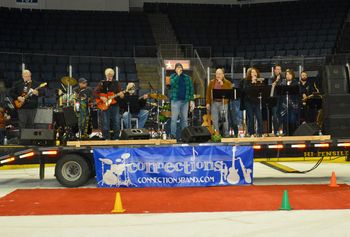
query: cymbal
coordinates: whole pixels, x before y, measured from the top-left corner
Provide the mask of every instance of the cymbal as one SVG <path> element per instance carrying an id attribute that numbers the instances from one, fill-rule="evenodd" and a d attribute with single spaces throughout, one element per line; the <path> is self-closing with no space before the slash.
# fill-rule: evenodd
<path id="1" fill-rule="evenodd" d="M 66 86 L 75 86 L 77 84 L 77 80 L 71 77 L 67 76 L 61 78 L 61 83 Z"/>
<path id="2" fill-rule="evenodd" d="M 168 98 L 166 95 L 154 93 L 152 93 L 148 96 L 150 96 L 150 98 L 158 100 L 167 100 Z"/>

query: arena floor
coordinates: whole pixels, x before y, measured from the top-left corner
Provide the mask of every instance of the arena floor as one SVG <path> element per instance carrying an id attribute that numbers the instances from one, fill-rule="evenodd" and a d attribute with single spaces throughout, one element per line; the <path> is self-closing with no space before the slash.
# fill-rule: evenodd
<path id="1" fill-rule="evenodd" d="M 0 217 L 0 228 L 1 236 L 93 236 L 106 236 L 112 234 L 119 236 L 170 236 L 275 236 L 350 236 L 350 210 L 320 210 L 310 211 L 292 210 L 294 211 L 225 212 L 195 213 L 149 214 L 96 215 L 30 216 Z M 338 183 L 350 184 L 349 170 L 350 164 L 332 163 L 323 163 L 315 170 L 307 174 L 285 174 L 258 163 L 254 163 L 255 185 L 322 184 L 327 184 L 332 171 L 336 171 Z M 53 175 L 53 167 L 48 167 L 46 171 L 46 179 L 40 183 L 38 179 L 38 168 L 0 170 L 0 197 L 20 188 L 60 188 Z M 306 170 L 312 167 L 314 163 L 298 163 L 294 162 L 287 165 L 300 170 Z M 92 182 L 84 187 L 94 187 L 96 183 Z"/>

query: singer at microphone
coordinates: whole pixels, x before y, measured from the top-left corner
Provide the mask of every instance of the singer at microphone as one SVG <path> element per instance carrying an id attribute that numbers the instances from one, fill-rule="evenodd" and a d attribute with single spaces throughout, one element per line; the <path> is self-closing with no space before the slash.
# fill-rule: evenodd
<path id="1" fill-rule="evenodd" d="M 176 135 L 181 133 L 182 129 L 188 126 L 188 110 L 190 105 L 191 111 L 194 109 L 194 91 L 193 84 L 191 78 L 187 74 L 183 73 L 183 67 L 181 63 L 176 63 L 175 68 L 175 72 L 170 77 L 171 92 L 170 96 L 171 102 L 171 111 L 172 115 L 171 120 L 171 137 L 176 139 Z M 180 114 L 181 130 L 177 132 L 177 121 Z"/>
<path id="2" fill-rule="evenodd" d="M 275 87 L 272 95 L 270 96 L 275 97 L 276 97 L 277 103 L 269 108 L 270 110 L 270 114 L 271 118 L 268 120 L 273 122 L 272 123 L 268 125 L 269 129 L 270 129 L 269 133 L 272 133 L 272 126 L 273 124 L 273 132 L 275 136 L 279 136 L 279 129 L 281 125 L 280 119 L 281 121 L 281 119 L 278 113 L 279 109 L 279 98 L 276 93 L 276 89 Z M 273 75 L 268 81 L 268 85 L 275 86 L 277 86 L 281 84 L 284 79 L 282 72 L 282 69 L 280 65 L 275 65 L 273 69 Z"/>

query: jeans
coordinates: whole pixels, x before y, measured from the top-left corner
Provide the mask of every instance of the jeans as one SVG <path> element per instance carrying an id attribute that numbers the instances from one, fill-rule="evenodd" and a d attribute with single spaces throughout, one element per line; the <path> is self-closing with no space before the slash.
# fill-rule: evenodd
<path id="1" fill-rule="evenodd" d="M 183 101 L 184 100 L 179 100 L 177 101 L 171 101 L 171 135 L 174 137 L 176 137 L 177 133 L 177 121 L 180 114 L 180 116 L 181 131 L 186 127 L 188 126 L 188 116 L 189 102 Z"/>
<path id="2" fill-rule="evenodd" d="M 38 109 L 19 109 L 18 111 L 19 127 L 20 129 L 25 128 L 34 128 L 34 121 L 37 110 Z"/>
<path id="3" fill-rule="evenodd" d="M 129 112 L 124 112 L 122 118 L 123 116 L 124 127 L 128 129 L 128 128 L 132 128 L 131 127 L 130 121 L 132 117 L 137 117 L 138 119 L 138 127 L 140 128 L 144 128 L 146 122 L 148 118 L 149 111 L 145 110 L 140 110 L 139 113 L 135 114 L 132 114 L 131 112 L 131 116 L 129 116 Z"/>
<path id="4" fill-rule="evenodd" d="M 242 117 L 242 113 L 240 110 L 240 101 L 238 100 L 232 100 L 231 102 L 230 100 L 229 106 L 228 117 L 229 127 L 233 129 L 235 137 L 236 136 L 238 136 L 238 128 L 239 124 L 241 124 Z"/>
<path id="5" fill-rule="evenodd" d="M 211 105 L 211 116 L 215 130 L 219 132 L 220 131 L 219 122 L 219 118 L 224 119 L 223 126 L 223 136 L 228 136 L 228 106 L 226 103 L 223 107 L 222 102 L 213 102 Z M 222 110 L 224 110 L 226 111 L 225 116 L 224 118 L 221 118 Z"/>
<path id="6" fill-rule="evenodd" d="M 119 135 L 120 127 L 120 121 L 119 106 L 115 105 L 113 105 L 107 110 L 102 111 L 102 119 L 103 123 L 102 128 L 103 138 L 105 139 L 109 139 L 111 138 L 110 133 L 110 124 L 112 120 L 113 138 L 114 139 L 118 139 Z"/>
<path id="7" fill-rule="evenodd" d="M 246 101 L 246 106 L 248 125 L 247 123 L 248 128 L 248 132 L 250 135 L 255 134 L 254 118 L 256 118 L 257 122 L 257 134 L 262 134 L 263 130 L 263 124 L 261 112 L 258 103 L 250 102 L 251 101 Z"/>

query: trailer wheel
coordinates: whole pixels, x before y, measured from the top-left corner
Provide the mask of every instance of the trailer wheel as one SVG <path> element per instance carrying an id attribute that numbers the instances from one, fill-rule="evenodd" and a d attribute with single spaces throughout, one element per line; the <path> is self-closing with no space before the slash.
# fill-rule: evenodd
<path id="1" fill-rule="evenodd" d="M 83 185 L 87 183 L 91 176 L 91 168 L 85 158 L 79 155 L 75 154 L 67 154 L 57 161 L 55 168 L 55 172 L 56 178 L 60 184 L 66 187 L 78 187 Z"/>

